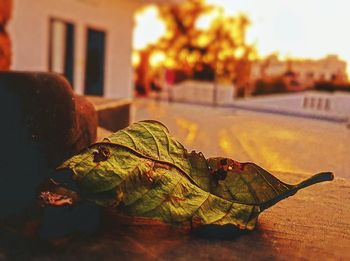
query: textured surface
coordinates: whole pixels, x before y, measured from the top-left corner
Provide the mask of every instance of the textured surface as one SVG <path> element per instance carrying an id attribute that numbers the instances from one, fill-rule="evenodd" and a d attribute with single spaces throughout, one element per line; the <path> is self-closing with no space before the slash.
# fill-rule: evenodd
<path id="1" fill-rule="evenodd" d="M 316 185 L 300 192 L 293 197 L 282 202 L 260 215 L 258 226 L 256 230 L 245 234 L 234 236 L 221 231 L 221 239 L 216 238 L 208 239 L 190 234 L 187 230 L 156 224 L 151 225 L 141 221 L 132 223 L 125 221 L 121 222 L 110 216 L 104 223 L 104 227 L 98 234 L 88 237 L 72 239 L 64 245 L 55 248 L 33 241 L 19 240 L 4 234 L 0 233 L 0 258 L 16 257 L 22 260 L 34 259 L 39 260 L 150 260 L 233 260 L 241 259 L 248 260 L 350 260 L 350 212 L 349 208 L 350 200 L 350 180 L 336 179 L 335 181 Z M 295 183 L 307 177 L 304 175 L 288 174 L 280 174 L 279 178 L 287 182 Z"/>
<path id="2" fill-rule="evenodd" d="M 148 232 L 153 236 L 146 236 L 146 230 L 142 233 L 142 229 L 132 228 L 137 232 L 124 234 L 126 244 L 131 244 L 136 250 L 129 254 L 133 257 L 141 257 L 142 252 L 151 259 L 155 257 L 165 260 L 173 259 L 178 260 L 193 260 L 197 259 L 208 260 L 235 260 L 239 258 L 246 260 L 266 260 L 272 258 L 279 260 L 350 260 L 350 213 L 349 209 L 350 201 L 350 181 L 339 179 L 329 183 L 319 184 L 299 192 L 293 197 L 281 202 L 261 215 L 259 219 L 257 230 L 243 235 L 224 240 L 215 239 L 211 240 L 180 235 L 173 237 L 171 232 L 155 233 L 149 228 Z M 279 177 L 284 181 L 293 183 L 305 178 L 305 175 L 289 174 L 280 174 Z"/>
<path id="3" fill-rule="evenodd" d="M 338 177 L 350 178 L 350 172 L 346 171 L 350 169 L 350 130 L 343 124 L 293 117 L 288 117 L 279 115 L 244 111 L 241 110 L 177 104 L 160 103 L 137 99 L 134 103 L 134 116 L 133 121 L 148 120 L 158 120 L 166 125 L 174 137 L 189 150 L 201 151 L 208 157 L 217 156 L 228 157 L 241 162 L 253 162 L 270 171 L 278 171 L 294 173 L 316 173 L 322 171 L 332 171 Z"/>
<path id="4" fill-rule="evenodd" d="M 350 260 L 350 181 L 338 178 L 331 182 L 317 185 L 299 192 L 293 197 L 282 202 L 261 214 L 256 231 L 226 239 L 207 239 L 193 236 L 186 231 L 165 226 L 142 224 L 127 225 L 109 217 L 102 230 L 96 235 L 71 240 L 67 244 L 54 248 L 42 243 L 31 240 L 18 239 L 11 234 L 0 231 L 0 260 L 15 257 L 20 260 L 187 260 L 240 260 Z M 239 160 L 255 159 L 267 169 L 299 169 L 310 172 L 325 170 L 336 170 L 335 176 L 349 177 L 350 173 L 346 167 L 349 162 L 345 160 L 349 155 L 346 151 L 348 141 L 345 127 L 321 122 L 309 121 L 256 114 L 242 114 L 238 112 L 222 115 L 216 110 L 179 108 L 172 104 L 173 111 L 152 105 L 147 107 L 141 107 L 138 112 L 139 121 L 145 115 L 149 118 L 161 119 L 169 126 L 171 131 L 189 148 L 204 149 L 208 155 L 227 155 Z M 282 173 L 277 176 L 287 183 L 295 183 L 307 178 L 309 174 L 295 174 L 299 171 L 291 171 L 294 173 Z M 100 129 L 99 140 L 109 135 L 107 131 Z M 305 137 L 305 144 L 297 143 L 297 137 Z M 241 146 L 233 134 L 242 135 Z M 231 124 L 235 118 L 240 124 Z M 158 117 L 149 117 L 154 114 Z M 329 160 L 331 154 L 333 161 Z"/>

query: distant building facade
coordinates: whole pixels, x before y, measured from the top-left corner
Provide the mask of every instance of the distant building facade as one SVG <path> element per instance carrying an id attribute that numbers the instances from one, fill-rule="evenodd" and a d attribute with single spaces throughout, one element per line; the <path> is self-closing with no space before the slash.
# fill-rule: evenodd
<path id="1" fill-rule="evenodd" d="M 260 80 L 268 82 L 278 78 L 282 80 L 286 86 L 287 90 L 294 91 L 309 89 L 313 87 L 316 82 L 328 82 L 336 84 L 344 84 L 348 83 L 346 69 L 347 66 L 345 62 L 341 60 L 335 55 L 330 55 L 322 59 L 315 60 L 309 59 L 288 60 L 284 61 L 278 59 L 277 55 L 272 55 L 264 59 L 256 61 L 252 64 L 250 78 L 250 83 L 254 86 L 256 82 Z"/>

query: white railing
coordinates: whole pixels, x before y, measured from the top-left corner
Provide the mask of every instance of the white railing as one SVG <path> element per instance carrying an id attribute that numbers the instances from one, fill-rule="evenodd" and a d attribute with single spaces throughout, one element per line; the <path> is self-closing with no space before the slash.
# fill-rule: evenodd
<path id="1" fill-rule="evenodd" d="M 182 83 L 166 88 L 165 93 L 161 94 L 163 97 L 168 96 L 167 98 L 171 101 L 177 102 L 181 102 L 201 104 L 211 105 L 215 104 L 220 105 L 230 104 L 233 100 L 234 92 L 234 87 L 231 85 L 225 85 L 219 84 L 215 87 L 214 83 L 208 82 L 191 81 L 187 81 Z"/>
<path id="2" fill-rule="evenodd" d="M 272 112 L 276 112 L 292 114 L 303 116 L 308 116 L 323 117 L 340 121 L 346 121 L 350 116 L 350 93 L 340 92 L 331 93 L 312 91 L 307 92 L 303 92 L 292 94 L 281 94 L 268 96 L 254 97 L 241 100 L 236 100 L 231 103 L 234 106 L 239 106 L 247 108 L 253 108 L 256 110 L 267 110 Z"/>
<path id="3" fill-rule="evenodd" d="M 350 93 L 344 92 L 326 93 L 328 92 L 311 91 L 294 93 L 290 93 L 251 97 L 240 99 L 234 99 L 234 87 L 229 85 L 225 86 L 221 85 L 216 86 L 210 82 L 187 81 L 164 89 L 163 93 L 159 93 L 157 97 L 163 100 L 178 102 L 194 103 L 195 104 L 216 105 L 228 107 L 233 107 L 245 109 L 252 109 L 258 111 L 263 111 L 302 116 L 327 119 L 337 121 L 350 121 Z"/>

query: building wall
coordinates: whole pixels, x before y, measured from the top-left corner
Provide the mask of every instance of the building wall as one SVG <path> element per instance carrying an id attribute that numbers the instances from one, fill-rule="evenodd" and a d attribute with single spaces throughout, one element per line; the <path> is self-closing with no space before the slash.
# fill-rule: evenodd
<path id="1" fill-rule="evenodd" d="M 116 0 L 13 0 L 13 9 L 12 18 L 9 24 L 8 29 L 12 42 L 13 47 L 12 70 L 41 71 L 48 71 L 49 49 L 49 24 L 50 18 L 58 18 L 72 22 L 75 26 L 75 44 L 74 87 L 76 92 L 80 94 L 84 94 L 84 88 L 86 53 L 86 33 L 88 27 L 99 29 L 106 31 L 105 70 L 105 77 L 104 96 L 108 98 L 131 98 L 132 94 L 132 69 L 131 62 L 132 40 L 133 14 L 136 8 L 140 6 L 140 2 L 136 1 Z"/>
<path id="2" fill-rule="evenodd" d="M 324 58 L 316 60 L 306 59 L 299 59 L 283 61 L 274 56 L 267 57 L 266 59 L 257 61 L 252 65 L 250 81 L 253 83 L 257 80 L 268 80 L 278 77 L 283 77 L 288 72 L 293 72 L 293 79 L 300 83 L 300 87 L 303 89 L 311 88 L 316 82 L 328 81 L 338 84 L 343 84 L 347 83 L 346 63 L 334 55 L 330 55 Z"/>

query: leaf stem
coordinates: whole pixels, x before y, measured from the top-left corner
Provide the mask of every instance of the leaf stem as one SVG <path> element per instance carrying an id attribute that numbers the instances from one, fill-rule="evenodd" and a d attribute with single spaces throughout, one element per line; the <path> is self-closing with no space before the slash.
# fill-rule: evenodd
<path id="1" fill-rule="evenodd" d="M 299 190 L 315 184 L 318 183 L 326 181 L 330 181 L 334 179 L 334 176 L 332 172 L 324 172 L 316 174 L 308 179 L 305 180 L 296 185 L 293 190 Z"/>
<path id="2" fill-rule="evenodd" d="M 284 199 L 293 195 L 301 189 L 305 188 L 312 185 L 325 181 L 330 181 L 334 179 L 334 176 L 332 172 L 324 172 L 316 174 L 315 175 L 303 181 L 298 184 L 293 186 L 288 190 L 285 193 L 281 194 L 275 198 L 264 203 L 260 205 L 260 207 L 262 211 L 270 207 L 280 201 Z"/>

